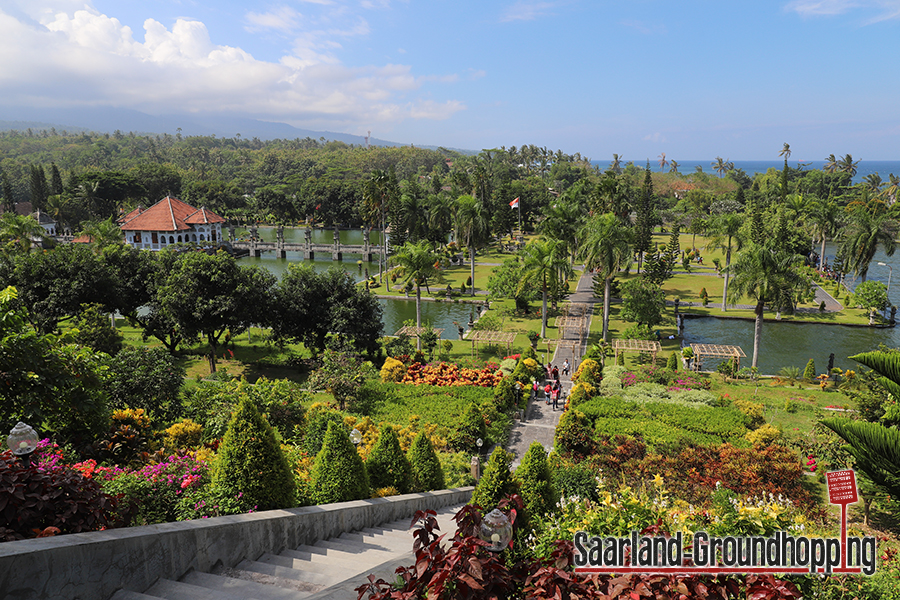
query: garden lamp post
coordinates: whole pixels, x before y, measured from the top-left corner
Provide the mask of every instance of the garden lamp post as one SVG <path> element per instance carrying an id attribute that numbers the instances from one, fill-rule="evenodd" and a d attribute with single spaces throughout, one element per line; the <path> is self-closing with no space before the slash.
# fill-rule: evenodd
<path id="1" fill-rule="evenodd" d="M 362 434 L 358 429 L 354 428 L 350 433 L 350 439 L 351 441 L 357 449 L 362 440 Z"/>
<path id="2" fill-rule="evenodd" d="M 505 549 L 509 544 L 513 534 L 512 525 L 507 515 L 495 508 L 483 518 L 479 534 L 479 537 L 490 544 L 487 549 L 492 552 L 499 552 Z"/>
<path id="3" fill-rule="evenodd" d="M 889 297 L 889 292 L 891 283 L 892 271 L 892 266 L 883 262 L 876 263 L 880 266 L 887 266 L 889 269 L 889 276 L 887 286 L 886 293 L 888 297 L 887 305 L 891 304 Z M 885 314 L 886 312 L 886 307 L 885 308 Z"/>
<path id="4" fill-rule="evenodd" d="M 37 447 L 38 439 L 37 433 L 33 428 L 22 422 L 18 422 L 12 430 L 7 438 L 7 444 L 14 455 L 15 455 L 26 465 L 31 465 L 31 455 Z"/>

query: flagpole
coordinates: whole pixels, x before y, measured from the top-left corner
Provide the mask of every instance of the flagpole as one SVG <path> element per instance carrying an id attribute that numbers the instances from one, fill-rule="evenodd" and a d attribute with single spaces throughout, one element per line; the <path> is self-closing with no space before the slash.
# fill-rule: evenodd
<path id="1" fill-rule="evenodd" d="M 524 233 L 522 228 L 522 224 L 521 203 L 521 199 L 519 199 L 519 201 L 517 205 L 518 211 L 519 223 L 519 227 L 520 235 L 524 237 Z"/>

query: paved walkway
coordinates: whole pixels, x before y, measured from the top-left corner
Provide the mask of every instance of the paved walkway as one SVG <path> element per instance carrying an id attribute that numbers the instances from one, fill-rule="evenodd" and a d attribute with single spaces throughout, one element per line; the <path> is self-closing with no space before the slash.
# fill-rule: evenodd
<path id="1" fill-rule="evenodd" d="M 579 280 L 576 290 L 569 298 L 568 310 L 569 314 L 583 314 L 586 320 L 583 330 L 583 336 L 577 328 L 566 327 L 561 338 L 565 343 L 558 345 L 551 364 L 560 368 L 560 383 L 566 395 L 572 387 L 571 376 L 575 371 L 584 352 L 594 304 L 596 300 L 593 296 L 593 282 L 591 273 L 585 273 Z M 554 411 L 552 405 L 547 405 L 542 395 L 538 400 L 529 403 L 525 421 L 515 422 L 511 432 L 508 448 L 514 455 L 513 468 L 517 467 L 521 459 L 534 441 L 541 443 L 548 451 L 553 447 L 556 427 L 562 414 L 562 408 Z M 569 375 L 562 374 L 561 366 L 566 358 L 572 367 Z"/>

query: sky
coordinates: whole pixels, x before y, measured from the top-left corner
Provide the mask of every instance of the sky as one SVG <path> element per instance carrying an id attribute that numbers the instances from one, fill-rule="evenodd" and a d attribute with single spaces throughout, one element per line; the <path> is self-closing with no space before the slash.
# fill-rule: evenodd
<path id="1" fill-rule="evenodd" d="M 54 108 L 96 106 L 134 109 L 154 115 L 215 113 L 286 123 L 309 130 L 342 132 L 406 143 L 470 149 L 535 145 L 604 161 L 616 153 L 627 160 L 655 162 L 663 151 L 671 159 L 777 160 L 784 143 L 790 143 L 793 159 L 821 160 L 831 153 L 869 160 L 900 160 L 900 0 L 732 0 L 720 1 L 594 0 L 422 1 L 369 0 L 0 0 L 0 120 L 16 106 L 46 107 L 49 123 Z"/>

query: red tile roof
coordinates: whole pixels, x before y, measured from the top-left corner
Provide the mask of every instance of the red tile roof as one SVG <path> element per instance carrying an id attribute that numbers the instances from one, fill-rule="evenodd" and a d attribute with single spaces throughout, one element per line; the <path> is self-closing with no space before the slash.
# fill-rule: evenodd
<path id="1" fill-rule="evenodd" d="M 225 223 L 224 219 L 218 215 L 204 208 L 198 209 L 174 197 L 169 196 L 148 208 L 142 211 L 133 211 L 123 219 L 123 224 L 120 228 L 124 231 L 144 231 L 177 232 L 189 230 L 197 224 Z M 129 219 L 126 218 L 135 212 L 139 213 Z"/>

